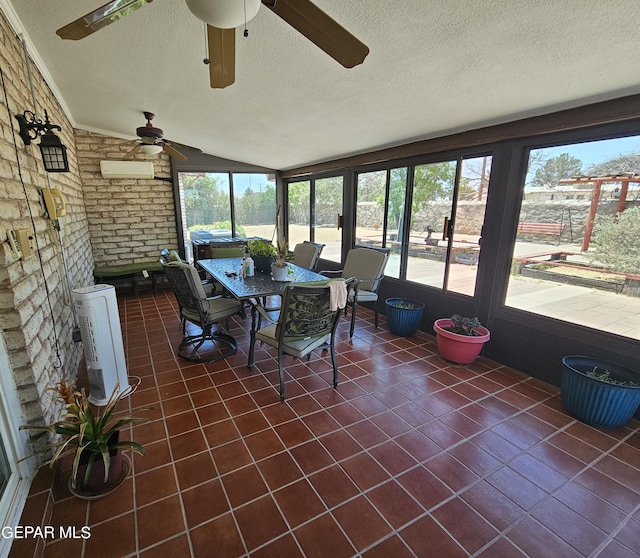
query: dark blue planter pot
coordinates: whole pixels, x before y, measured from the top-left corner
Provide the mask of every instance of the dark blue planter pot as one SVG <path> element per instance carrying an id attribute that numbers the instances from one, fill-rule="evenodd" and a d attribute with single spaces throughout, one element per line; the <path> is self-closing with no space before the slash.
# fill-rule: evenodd
<path id="1" fill-rule="evenodd" d="M 563 358 L 563 365 L 561 379 L 561 396 L 563 404 L 569 413 L 581 421 L 594 427 L 609 428 L 622 426 L 630 420 L 640 405 L 640 374 L 629 369 L 613 363 L 589 357 L 579 356 L 568 356 Z M 635 386 L 613 384 L 588 376 L 587 372 L 593 371 L 596 366 L 598 370 L 608 370 L 612 378 L 620 381 L 635 382 Z"/>
<path id="2" fill-rule="evenodd" d="M 423 313 L 425 306 L 422 302 L 418 301 L 400 298 L 390 298 L 386 300 L 386 312 L 387 324 L 390 331 L 396 335 L 403 337 L 407 337 L 415 334 L 421 322 Z"/>

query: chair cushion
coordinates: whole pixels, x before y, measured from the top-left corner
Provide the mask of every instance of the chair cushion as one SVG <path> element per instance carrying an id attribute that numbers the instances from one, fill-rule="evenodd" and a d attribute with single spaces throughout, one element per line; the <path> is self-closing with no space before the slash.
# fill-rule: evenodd
<path id="1" fill-rule="evenodd" d="M 143 262 L 139 263 L 135 263 L 109 266 L 99 266 L 94 269 L 94 276 L 99 277 L 113 277 L 136 274 L 136 273 L 140 273 L 144 270 L 156 272 L 157 271 L 162 271 L 162 267 L 160 263 L 156 262 Z"/>
<path id="2" fill-rule="evenodd" d="M 207 322 L 213 322 L 220 321 L 241 311 L 242 306 L 239 301 L 232 299 L 220 297 L 207 300 L 203 302 Z M 187 309 L 183 309 L 183 314 L 188 320 L 192 321 L 199 322 L 200 318 L 198 313 Z"/>
<path id="3" fill-rule="evenodd" d="M 378 251 L 366 248 L 355 248 L 348 251 L 342 275 L 345 278 L 353 276 L 361 280 L 366 280 L 359 287 L 365 290 L 377 290 L 378 284 L 374 280 L 382 275 L 386 266 L 387 259 L 387 255 Z"/>
<path id="4" fill-rule="evenodd" d="M 308 242 L 304 242 L 296 245 L 294 248 L 294 263 L 299 266 L 308 269 L 313 269 L 318 258 L 321 248 L 316 244 Z"/>
<path id="5" fill-rule="evenodd" d="M 356 299 L 358 303 L 359 302 L 376 301 L 378 300 L 378 294 L 374 292 L 365 290 L 358 290 Z M 354 298 L 354 291 L 351 291 L 348 296 L 348 302 L 353 302 Z"/>
<path id="6" fill-rule="evenodd" d="M 232 246 L 222 247 L 217 246 L 211 248 L 210 255 L 211 259 L 235 258 L 239 257 L 243 257 L 244 253 L 244 246 L 240 245 L 236 246 Z"/>
<path id="7" fill-rule="evenodd" d="M 318 338 L 314 337 L 283 342 L 283 351 L 288 354 L 300 358 L 304 356 L 325 343 L 330 341 L 330 334 Z M 276 348 L 278 347 L 278 343 L 276 335 L 276 324 L 272 324 L 261 329 L 256 332 L 256 339 L 269 345 Z"/>

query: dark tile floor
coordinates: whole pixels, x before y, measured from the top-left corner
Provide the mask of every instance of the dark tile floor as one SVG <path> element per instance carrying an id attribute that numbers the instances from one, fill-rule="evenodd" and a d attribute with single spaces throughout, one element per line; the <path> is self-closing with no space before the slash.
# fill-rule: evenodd
<path id="1" fill-rule="evenodd" d="M 44 553 L 46 557 L 237 557 L 409 557 L 632 557 L 640 553 L 640 422 L 633 420 L 624 429 L 596 430 L 574 420 L 563 411 L 557 388 L 484 358 L 467 367 L 450 367 L 437 358 L 434 338 L 424 332 L 410 338 L 398 338 L 387 332 L 384 320 L 375 330 L 372 313 L 361 308 L 354 339 L 348 339 L 348 319 L 339 328 L 340 383 L 336 391 L 330 387 L 330 365 L 326 354 L 314 354 L 310 362 L 288 359 L 287 402 L 279 403 L 274 352 L 259 347 L 254 372 L 246 370 L 249 320 L 233 322 L 231 332 L 239 341 L 238 353 L 225 361 L 207 365 L 188 363 L 173 354 L 182 332 L 171 292 L 119 299 L 130 375 L 142 377 L 140 388 L 128 399 L 132 409 L 151 406 L 150 422 L 133 427 L 132 437 L 146 446 L 148 455 L 133 459 L 133 474 L 116 493 L 92 503 L 77 499 L 60 489 L 49 524 L 91 526 L 91 538 L 48 540 Z M 41 488 L 36 484 L 30 498 L 37 498 Z"/>

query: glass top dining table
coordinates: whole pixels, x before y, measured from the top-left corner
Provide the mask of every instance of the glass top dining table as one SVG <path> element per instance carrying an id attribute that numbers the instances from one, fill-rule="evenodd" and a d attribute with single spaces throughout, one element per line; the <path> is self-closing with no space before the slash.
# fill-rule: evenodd
<path id="1" fill-rule="evenodd" d="M 209 274 L 227 290 L 234 297 L 242 301 L 250 301 L 255 298 L 258 302 L 265 297 L 282 294 L 287 284 L 294 282 L 325 281 L 328 277 L 295 265 L 289 264 L 292 271 L 289 275 L 289 281 L 275 281 L 270 274 L 264 273 L 256 270 L 254 276 L 244 278 L 240 273 L 242 258 L 221 258 L 219 259 L 203 259 L 196 262 L 205 272 Z"/>
<path id="2" fill-rule="evenodd" d="M 292 272 L 288 276 L 290 280 L 286 281 L 274 281 L 270 273 L 264 273 L 256 270 L 254 276 L 244 277 L 240 274 L 242 258 L 221 258 L 219 259 L 203 259 L 196 262 L 203 270 L 221 284 L 230 294 L 241 302 L 249 304 L 251 308 L 251 326 L 250 333 L 251 337 L 250 350 L 248 362 L 253 362 L 254 341 L 256 332 L 260 327 L 261 319 L 257 310 L 258 305 L 265 307 L 267 298 L 273 296 L 281 295 L 288 284 L 297 282 L 326 281 L 327 277 L 293 264 L 289 264 Z M 279 308 L 266 308 L 268 312 Z"/>

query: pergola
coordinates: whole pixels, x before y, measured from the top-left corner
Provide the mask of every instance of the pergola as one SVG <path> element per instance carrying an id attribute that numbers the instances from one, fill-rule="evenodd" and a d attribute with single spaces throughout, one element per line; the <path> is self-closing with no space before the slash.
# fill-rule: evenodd
<path id="1" fill-rule="evenodd" d="M 602 184 L 611 182 L 620 183 L 620 193 L 617 205 L 617 212 L 619 213 L 625 210 L 629 183 L 640 183 L 640 175 L 633 173 L 624 173 L 619 175 L 597 176 L 577 176 L 567 179 L 561 179 L 559 183 L 564 184 L 593 183 L 590 208 L 582 243 L 581 251 L 586 251 L 589 246 L 596 214 L 597 208 L 601 194 Z"/>

